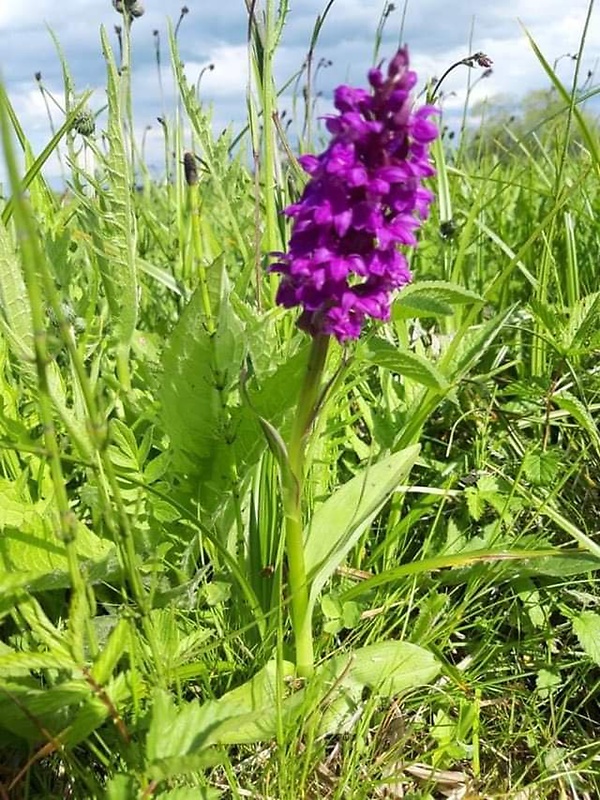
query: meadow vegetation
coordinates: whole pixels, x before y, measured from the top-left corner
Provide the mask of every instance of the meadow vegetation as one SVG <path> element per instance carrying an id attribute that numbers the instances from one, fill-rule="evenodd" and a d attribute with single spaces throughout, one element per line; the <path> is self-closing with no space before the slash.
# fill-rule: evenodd
<path id="1" fill-rule="evenodd" d="M 599 89 L 576 69 L 572 87 L 564 87 L 534 41 L 529 41 L 548 80 L 545 105 L 534 98 L 517 114 L 483 113 L 481 127 L 440 118 L 441 137 L 431 146 L 437 175 L 427 181 L 436 198 L 409 259 L 414 281 L 395 295 L 390 323 L 367 323 L 359 341 L 332 342 L 311 397 L 305 380 L 311 337 L 296 326 L 297 313 L 275 303 L 280 276 L 267 270 L 274 252 L 285 251 L 291 226 L 281 210 L 300 197 L 307 178 L 295 156 L 324 149 L 328 135 L 312 116 L 316 46 L 321 25 L 335 22 L 335 2 L 318 19 L 306 62 L 284 88 L 275 84 L 273 67 L 288 5 L 268 0 L 260 10 L 249 4 L 249 56 L 253 74 L 246 127 L 215 134 L 201 88 L 187 82 L 173 26 L 164 39 L 158 74 L 177 86 L 177 101 L 161 120 L 165 153 L 164 176 L 150 174 L 133 122 L 130 69 L 137 46 L 135 17 L 121 13 L 119 40 L 102 30 L 108 107 L 96 118 L 101 100 L 80 91 L 63 58 L 65 112 L 43 152 L 33 153 L 6 91 L 0 89 L 1 142 L 9 178 L 0 209 L 0 797 L 195 800 L 199 798 L 594 798 L 600 796 L 600 599 L 597 574 L 600 563 L 600 290 L 600 149 L 597 124 L 583 106 Z M 301 611 L 294 603 L 304 588 L 315 667 L 296 669 Z M 285 521 L 300 509 L 303 578 L 299 581 Z M 44 178 L 44 165 L 60 151 L 69 188 L 58 194 Z M 296 87 L 295 120 L 277 114 L 280 95 Z M 303 414 L 299 485 L 293 461 L 299 414 Z M 433 97 L 434 76 L 419 76 L 431 102 L 443 104 L 443 88 Z"/>

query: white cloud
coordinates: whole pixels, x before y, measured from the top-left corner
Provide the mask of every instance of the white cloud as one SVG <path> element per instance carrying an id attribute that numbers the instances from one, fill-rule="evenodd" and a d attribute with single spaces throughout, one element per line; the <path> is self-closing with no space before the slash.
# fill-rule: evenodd
<path id="1" fill-rule="evenodd" d="M 494 61 L 493 76 L 476 84 L 471 99 L 507 94 L 516 96 L 549 83 L 528 42 L 519 20 L 529 31 L 550 63 L 565 53 L 578 51 L 587 9 L 587 0 L 513 0 L 509 4 L 487 0 L 421 0 L 409 4 L 402 32 L 402 2 L 387 20 L 379 57 L 390 57 L 400 39 L 409 43 L 414 67 L 423 81 L 442 74 L 448 65 L 476 50 L 484 50 Z M 32 3 L 0 1 L 0 68 L 12 99 L 36 150 L 40 150 L 51 136 L 45 110 L 33 73 L 41 70 L 46 87 L 62 102 L 62 69 L 46 24 L 55 31 L 70 65 L 77 91 L 105 85 L 105 67 L 100 49 L 99 27 L 103 23 L 116 50 L 114 26 L 120 22 L 110 0 L 36 0 Z M 202 75 L 201 101 L 212 104 L 221 129 L 229 121 L 238 126 L 245 120 L 248 71 L 246 48 L 247 17 L 241 0 L 187 0 L 191 12 L 184 18 L 179 35 L 181 56 L 191 83 L 210 62 L 216 67 Z M 315 54 L 315 65 L 321 57 L 332 61 L 332 66 L 318 72 L 316 90 L 323 92 L 318 111 L 328 110 L 332 88 L 341 82 L 362 83 L 373 58 L 374 37 L 384 0 L 336 0 L 324 23 Z M 149 124 L 156 128 L 156 117 L 163 113 L 156 68 L 153 30 L 159 29 L 167 111 L 174 108 L 175 96 L 170 75 L 166 18 L 178 20 L 183 0 L 146 0 L 147 13 L 133 25 L 135 110 L 140 132 Z M 326 0 L 290 0 L 290 11 L 276 59 L 276 74 L 279 87 L 302 66 L 317 16 L 323 10 Z M 447 111 L 462 108 L 469 77 L 475 82 L 481 71 L 463 67 L 454 71 L 445 85 Z M 600 28 L 597 10 L 590 26 L 582 70 L 583 78 L 600 58 Z M 573 62 L 563 58 L 557 70 L 567 85 L 572 78 Z M 105 102 L 104 89 L 95 92 L 91 105 L 95 110 Z M 292 108 L 289 88 L 281 106 Z M 60 122 L 60 112 L 51 107 L 56 123 Z M 149 149 L 155 132 L 146 136 Z"/>
<path id="2" fill-rule="evenodd" d="M 185 70 L 189 80 L 195 84 L 202 70 L 204 70 L 201 82 L 202 92 L 216 100 L 222 97 L 240 96 L 246 91 L 248 83 L 248 57 L 246 45 L 231 45 L 223 43 L 211 48 L 202 62 L 186 61 Z M 211 63 L 215 69 L 208 69 Z"/>

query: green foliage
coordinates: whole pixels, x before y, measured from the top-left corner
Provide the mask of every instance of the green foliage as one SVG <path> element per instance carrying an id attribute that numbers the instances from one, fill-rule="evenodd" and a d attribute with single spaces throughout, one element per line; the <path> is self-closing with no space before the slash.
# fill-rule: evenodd
<path id="1" fill-rule="evenodd" d="M 208 798 L 235 796 L 372 798 L 394 779 L 402 796 L 427 797 L 450 791 L 440 776 L 451 774 L 461 789 L 512 796 L 597 796 L 598 610 L 600 420 L 598 250 L 600 246 L 597 126 L 581 105 L 594 87 L 567 94 L 540 52 L 536 52 L 553 88 L 526 98 L 514 121 L 493 110 L 476 139 L 467 132 L 455 151 L 436 148 L 439 199 L 410 266 L 416 279 L 396 297 L 391 321 L 344 350 L 332 345 L 309 425 L 302 502 L 307 601 L 314 614 L 315 675 L 298 681 L 291 658 L 289 558 L 285 555 L 281 481 L 290 463 L 289 441 L 311 347 L 289 313 L 274 306 L 275 278 L 263 268 L 285 237 L 285 218 L 278 213 L 300 185 L 292 150 L 275 124 L 277 96 L 270 64 L 288 9 L 283 2 L 279 16 L 249 20 L 257 87 L 249 104 L 249 129 L 237 139 L 262 157 L 252 170 L 235 148 L 231 130 L 214 137 L 210 115 L 185 77 L 172 30 L 171 65 L 181 99 L 163 121 L 166 183 L 153 181 L 132 136 L 128 65 L 118 64 L 103 31 L 100 39 L 107 64 L 108 119 L 95 119 L 107 149 L 75 132 L 72 122 L 96 98 L 77 94 L 63 58 L 67 115 L 37 159 L 7 98 L 1 95 L 2 141 L 14 185 L 0 212 L 0 700 L 1 793 L 40 798 Z M 49 189 L 41 168 L 66 136 L 72 194 L 61 200 Z M 187 137 L 203 164 L 196 207 L 191 203 L 179 163 Z M 22 176 L 17 169 L 13 138 L 26 160 Z M 130 52 L 132 29 L 124 29 L 124 59 Z M 82 161 L 85 152 L 96 159 L 95 171 Z"/>

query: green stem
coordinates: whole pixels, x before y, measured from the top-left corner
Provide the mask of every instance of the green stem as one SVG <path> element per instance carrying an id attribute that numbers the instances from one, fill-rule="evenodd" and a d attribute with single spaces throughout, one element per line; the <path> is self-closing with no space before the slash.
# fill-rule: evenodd
<path id="1" fill-rule="evenodd" d="M 304 542 L 302 518 L 302 502 L 306 440 L 316 413 L 324 367 L 326 362 L 329 340 L 329 336 L 315 336 L 313 341 L 305 378 L 299 397 L 288 449 L 288 468 L 283 477 L 283 499 L 285 518 L 288 581 L 291 598 L 291 615 L 295 641 L 297 674 L 302 677 L 310 677 L 314 670 L 314 656 L 312 630 L 312 616 L 309 604 L 309 593 L 304 554 Z"/>
<path id="2" fill-rule="evenodd" d="M 203 262 L 203 257 L 202 236 L 200 224 L 200 210 L 199 189 L 198 185 L 197 180 L 188 184 L 188 189 L 190 205 L 192 234 L 192 241 L 193 253 L 198 273 L 202 302 L 205 318 L 205 323 L 208 334 L 211 336 L 216 332 L 216 326 L 213 316 L 208 283 L 207 272 Z"/>

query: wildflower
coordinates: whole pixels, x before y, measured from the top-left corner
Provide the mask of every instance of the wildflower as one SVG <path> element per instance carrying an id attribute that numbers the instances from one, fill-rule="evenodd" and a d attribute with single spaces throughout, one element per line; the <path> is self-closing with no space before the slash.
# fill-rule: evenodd
<path id="1" fill-rule="evenodd" d="M 426 217 L 433 195 L 422 186 L 423 179 L 435 174 L 428 156 L 428 145 L 439 135 L 436 126 L 427 118 L 437 111 L 430 105 L 413 110 L 411 91 L 418 78 L 409 68 L 408 52 L 404 47 L 392 58 L 385 75 L 379 67 L 368 72 L 371 91 L 342 85 L 335 90 L 334 103 L 338 113 L 326 118 L 326 127 L 333 137 L 323 154 L 301 156 L 299 162 L 310 178 L 299 201 L 287 207 L 284 212 L 294 220 L 287 253 L 277 253 L 278 260 L 270 269 L 283 275 L 276 301 L 286 307 L 302 306 L 298 325 L 312 335 L 332 334 L 341 342 L 358 337 L 367 316 L 386 321 L 390 318 L 391 293 L 411 280 L 406 258 L 398 249 L 398 245 L 416 247 L 415 231 Z"/>

